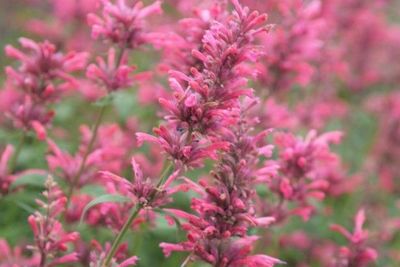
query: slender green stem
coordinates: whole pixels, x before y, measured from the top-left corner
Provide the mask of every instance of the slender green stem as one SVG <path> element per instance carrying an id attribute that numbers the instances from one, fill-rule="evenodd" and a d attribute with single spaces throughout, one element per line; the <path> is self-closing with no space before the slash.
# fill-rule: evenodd
<path id="1" fill-rule="evenodd" d="M 96 140 L 99 127 L 103 119 L 107 106 L 108 105 L 102 105 L 101 109 L 94 125 L 93 128 L 92 134 L 87 150 L 86 150 L 81 163 L 78 170 L 77 174 L 74 176 L 72 180 L 66 196 L 67 196 L 67 202 L 66 206 L 68 209 L 75 187 L 76 187 L 83 172 L 86 166 L 86 162 Z M 115 65 L 115 70 L 116 68 L 117 70 L 120 65 L 126 48 L 125 47 L 121 47 L 117 56 L 117 59 Z"/>
<path id="2" fill-rule="evenodd" d="M 103 267 L 108 267 L 111 262 L 111 261 L 119 246 L 124 236 L 131 225 L 133 221 L 137 216 L 143 207 L 142 205 L 138 204 L 137 204 L 134 209 L 132 213 L 120 231 L 115 239 L 109 252 L 104 262 Z"/>
<path id="3" fill-rule="evenodd" d="M 95 123 L 93 127 L 92 135 L 87 148 L 85 152 L 79 168 L 77 173 L 73 178 L 70 185 L 69 190 L 67 194 L 67 203 L 66 207 L 68 207 L 74 190 L 77 185 L 79 181 L 79 179 L 83 172 L 85 168 L 86 162 L 96 140 L 99 127 L 103 119 L 107 106 L 103 105 L 101 108 Z"/>
<path id="4" fill-rule="evenodd" d="M 16 166 L 18 159 L 19 156 L 23 146 L 25 142 L 25 140 L 27 136 L 27 132 L 24 131 L 21 136 L 18 143 L 15 151 L 9 165 L 9 172 L 12 174 Z"/>
<path id="5" fill-rule="evenodd" d="M 193 252 L 191 252 L 185 259 L 183 263 L 182 263 L 180 267 L 186 267 L 190 261 L 192 256 L 193 256 Z"/>
<path id="6" fill-rule="evenodd" d="M 113 242 L 112 246 L 106 257 L 104 262 L 101 267 L 109 267 L 110 264 L 112 259 L 116 252 L 124 236 L 131 225 L 133 221 L 137 216 L 144 206 L 138 202 L 137 206 L 136 204 L 132 213 L 125 223 L 122 228 Z M 158 192 L 160 192 L 162 186 L 168 177 L 173 167 L 173 163 L 169 163 L 164 169 L 157 184 L 156 190 L 154 192 L 150 197 L 149 202 L 150 205 L 157 195 Z"/>

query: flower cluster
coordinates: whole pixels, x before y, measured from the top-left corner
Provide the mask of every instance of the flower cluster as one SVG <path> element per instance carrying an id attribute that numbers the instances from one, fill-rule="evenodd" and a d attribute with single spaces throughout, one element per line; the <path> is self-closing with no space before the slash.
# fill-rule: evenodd
<path id="1" fill-rule="evenodd" d="M 347 239 L 350 244 L 346 247 L 341 247 L 340 250 L 336 265 L 333 265 L 338 267 L 355 266 L 359 267 L 366 266 L 377 259 L 378 255 L 377 251 L 370 247 L 368 247 L 366 243 L 368 239 L 368 232 L 362 229 L 365 221 L 365 211 L 362 209 L 357 212 L 354 221 L 354 230 L 352 234 L 347 230 L 341 226 L 335 224 L 331 226 L 331 229 L 340 233 Z"/>
<path id="2" fill-rule="evenodd" d="M 4 31 L 5 41 L 14 30 L 33 39 L 19 38 L 19 48 L 5 44 L 6 65 L 0 94 L 0 267 L 31 266 L 47 267 L 63 265 L 100 267 L 209 265 L 215 267 L 295 266 L 358 267 L 395 265 L 400 262 L 399 243 L 400 217 L 394 212 L 400 208 L 398 159 L 400 155 L 400 96 L 396 89 L 400 76 L 399 23 L 391 18 L 399 14 L 396 1 L 332 0 L 202 0 L 79 0 L 49 1 L 27 0 L 22 7 L 15 0 L 0 9 L 0 18 L 14 22 Z M 356 210 L 354 232 L 346 231 L 343 221 Z M 42 177 L 48 176 L 42 200 L 35 200 L 43 185 Z M 368 212 L 368 233 L 363 226 L 367 219 L 364 210 Z M 38 17 L 24 21 L 26 14 Z M 41 207 L 37 211 L 32 208 L 36 202 Z"/>
<path id="3" fill-rule="evenodd" d="M 8 111 L 9 115 L 13 120 L 16 127 L 23 129 L 25 131 L 33 129 L 38 132 L 39 137 L 44 138 L 44 126 L 51 122 L 54 113 L 45 106 L 54 102 L 60 95 L 65 90 L 77 84 L 71 73 L 84 68 L 88 57 L 87 53 L 78 53 L 72 52 L 65 55 L 57 51 L 55 45 L 47 41 L 41 43 L 37 43 L 32 40 L 25 38 L 20 38 L 20 43 L 26 52 L 17 49 L 10 45 L 6 46 L 5 51 L 6 55 L 20 62 L 20 65 L 15 69 L 9 66 L 5 69 L 9 80 L 20 90 L 18 100 L 11 104 Z"/>
<path id="4" fill-rule="evenodd" d="M 29 248 L 40 255 L 40 261 L 39 266 L 47 267 L 55 266 L 66 263 L 72 263 L 78 261 L 78 255 L 74 252 L 63 255 L 59 254 L 68 250 L 68 244 L 79 239 L 79 232 L 64 232 L 62 224 L 56 219 L 63 211 L 67 200 L 50 175 L 45 183 L 46 191 L 43 192 L 43 196 L 47 199 L 44 201 L 37 199 L 38 205 L 45 211 L 41 212 L 38 211 L 28 217 L 28 221 L 33 233 L 35 240 L 34 245 L 29 246 Z"/>
<path id="5" fill-rule="evenodd" d="M 144 29 L 145 18 L 153 14 L 160 14 L 161 10 L 160 6 L 161 2 L 157 1 L 150 5 L 145 7 L 141 1 L 137 1 L 132 4 L 125 0 L 118 0 L 115 4 L 110 1 L 105 0 L 100 2 L 103 5 L 102 16 L 100 17 L 92 13 L 88 17 L 89 24 L 92 28 L 92 37 L 96 39 L 101 39 L 115 43 L 122 47 L 133 48 L 137 47 L 142 44 L 151 42 L 151 39 Z"/>

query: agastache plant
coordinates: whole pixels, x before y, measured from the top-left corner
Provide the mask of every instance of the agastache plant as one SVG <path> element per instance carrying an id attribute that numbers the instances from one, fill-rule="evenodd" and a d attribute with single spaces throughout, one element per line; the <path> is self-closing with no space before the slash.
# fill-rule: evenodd
<path id="1" fill-rule="evenodd" d="M 150 6 L 143 7 L 143 3 L 139 1 L 131 6 L 123 0 L 118 0 L 115 4 L 107 0 L 101 1 L 102 5 L 102 17 L 92 13 L 88 15 L 88 22 L 92 29 L 92 37 L 95 39 L 100 39 L 107 43 L 114 44 L 118 50 L 117 53 L 112 46 L 108 51 L 107 60 L 100 57 L 97 58 L 97 64 L 88 65 L 86 77 L 100 84 L 105 90 L 109 97 L 111 92 L 130 86 L 132 84 L 132 80 L 129 76 L 135 68 L 131 66 L 125 65 L 127 61 L 125 51 L 150 42 L 149 38 L 146 38 L 146 32 L 144 32 L 144 19 L 148 16 L 155 13 L 161 12 L 159 1 Z M 68 202 L 69 202 L 75 188 L 79 182 L 80 177 L 85 169 L 89 154 L 92 150 L 97 137 L 99 127 L 106 111 L 107 105 L 103 104 L 99 112 L 96 120 L 93 126 L 92 135 L 86 151 L 83 156 L 81 163 L 76 174 L 72 179 L 70 188 L 67 194 Z"/>
<path id="2" fill-rule="evenodd" d="M 146 0 L 27 0 L 22 1 L 0 1 L 0 29 L 3 41 L 17 36 L 28 36 L 4 47 L 0 65 L 5 68 L 0 92 L 0 267 L 23 267 L 79 266 L 102 267 L 154 266 L 272 267 L 276 266 L 351 267 L 396 266 L 400 260 L 398 233 L 400 229 L 399 200 L 400 113 L 398 88 L 400 64 L 400 27 L 396 18 L 399 14 L 398 3 L 388 0 L 369 1 L 361 0 Z M 354 220 L 354 231 L 347 230 L 346 217 L 357 210 Z"/>

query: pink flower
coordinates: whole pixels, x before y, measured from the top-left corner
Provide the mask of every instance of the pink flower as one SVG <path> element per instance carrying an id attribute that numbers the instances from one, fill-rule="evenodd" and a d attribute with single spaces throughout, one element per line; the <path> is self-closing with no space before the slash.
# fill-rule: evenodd
<path id="1" fill-rule="evenodd" d="M 103 7 L 102 12 L 102 16 L 98 16 L 92 13 L 88 15 L 88 22 L 92 29 L 92 37 L 95 39 L 101 39 L 118 44 L 122 47 L 135 48 L 143 44 L 149 43 L 152 41 L 149 35 L 144 31 L 145 25 L 145 20 L 148 16 L 161 13 L 161 2 L 157 1 L 150 5 L 145 7 L 141 1 L 137 1 L 133 4 L 129 4 L 126 0 L 118 0 L 114 5 L 113 1 L 107 0 L 102 0 L 101 3 Z"/>
<path id="2" fill-rule="evenodd" d="M 35 240 L 34 245 L 28 247 L 29 248 L 40 253 L 40 258 L 41 266 L 50 267 L 65 263 L 72 263 L 78 261 L 78 255 L 74 252 L 61 256 L 59 252 L 65 252 L 68 248 L 67 244 L 75 241 L 79 239 L 79 232 L 73 232 L 67 233 L 63 231 L 62 224 L 56 219 L 64 210 L 67 199 L 64 197 L 62 192 L 58 189 L 56 184 L 49 175 L 45 185 L 47 190 L 42 194 L 46 197 L 46 202 L 38 199 L 36 201 L 46 212 L 44 213 L 36 212 L 28 217 L 28 222 L 32 230 Z"/>
<path id="3" fill-rule="evenodd" d="M 125 195 L 132 198 L 137 203 L 143 206 L 151 206 L 156 207 L 164 204 L 168 202 L 168 196 L 167 191 L 162 189 L 164 188 L 168 188 L 172 181 L 176 179 L 179 174 L 180 170 L 179 169 L 173 172 L 165 181 L 162 188 L 159 188 L 152 182 L 150 178 L 145 179 L 141 169 L 133 157 L 131 163 L 135 177 L 133 183 L 126 179 L 116 175 L 109 172 L 101 172 L 104 179 L 115 182 L 117 188 L 119 188 L 120 192 Z"/>
<path id="4" fill-rule="evenodd" d="M 6 72 L 9 78 L 22 90 L 30 95 L 34 101 L 46 101 L 51 100 L 58 96 L 61 91 L 70 87 L 75 84 L 75 80 L 69 73 L 82 69 L 86 66 L 87 53 L 79 53 L 71 52 L 66 55 L 56 51 L 56 47 L 48 41 L 41 43 L 37 43 L 32 40 L 25 38 L 20 38 L 20 42 L 22 46 L 28 52 L 23 52 L 15 48 L 10 45 L 6 46 L 5 51 L 6 55 L 20 61 L 20 66 L 16 69 L 9 67 L 6 68 Z"/>
<path id="5" fill-rule="evenodd" d="M 280 200 L 276 205 L 269 203 L 264 203 L 267 215 L 276 217 L 278 223 L 291 214 L 301 216 L 304 220 L 308 220 L 313 211 L 313 207 L 308 202 L 309 199 L 313 199 L 321 200 L 325 198 L 325 192 L 329 191 L 330 182 L 338 182 L 331 177 L 341 169 L 339 156 L 330 151 L 329 145 L 340 141 L 342 134 L 339 132 L 330 132 L 317 136 L 315 131 L 310 131 L 305 139 L 297 138 L 293 135 L 288 133 L 277 133 L 275 136 L 275 142 L 279 150 L 279 174 L 274 176 L 267 182 L 269 189 L 277 195 Z M 296 207 L 288 210 L 286 206 L 287 202 L 296 203 Z"/>
<path id="6" fill-rule="evenodd" d="M 17 246 L 13 248 L 8 244 L 6 240 L 2 239 L 0 239 L 0 267 L 15 267 L 19 266 L 34 267 L 38 266 L 40 262 L 40 255 L 37 253 L 35 253 L 29 257 L 28 258 L 21 247 Z"/>
<path id="7" fill-rule="evenodd" d="M 306 3 L 302 1 L 282 1 L 272 2 L 272 7 L 267 9 L 269 12 L 276 11 L 278 19 L 273 31 L 263 40 L 266 51 L 265 56 L 258 66 L 260 73 L 258 77 L 262 84 L 270 91 L 275 94 L 290 89 L 295 85 L 302 86 L 307 86 L 315 75 L 316 62 L 320 59 L 323 46 L 323 34 L 326 29 L 326 24 L 321 14 L 321 5 L 320 1 L 310 1 Z"/>
<path id="8" fill-rule="evenodd" d="M 0 195 L 4 195 L 8 193 L 9 192 L 9 188 L 14 179 L 14 177 L 9 173 L 8 168 L 8 164 L 12 156 L 14 149 L 11 145 L 7 145 L 3 152 L 2 153 L 0 159 Z"/>
<path id="9" fill-rule="evenodd" d="M 49 126 L 55 114 L 53 110 L 49 110 L 44 106 L 40 104 L 36 104 L 33 99 L 30 95 L 26 95 L 22 97 L 10 106 L 9 110 L 6 111 L 6 116 L 10 118 L 13 122 L 15 127 L 21 129 L 25 131 L 29 131 L 31 130 L 35 131 L 40 140 L 46 139 L 46 127 Z"/>
<path id="10" fill-rule="evenodd" d="M 249 255 L 252 249 L 252 245 L 257 239 L 257 237 L 251 236 L 235 240 L 231 240 L 221 241 L 216 239 L 204 241 L 202 240 L 192 240 L 193 244 L 188 242 L 177 245 L 166 243 L 161 243 L 160 246 L 163 250 L 164 253 L 167 257 L 173 251 L 195 251 L 193 259 L 199 258 L 213 266 L 220 267 L 225 267 L 230 266 L 237 267 L 244 266 L 255 267 L 259 266 L 268 267 L 272 267 L 278 264 L 283 264 L 284 262 L 272 257 L 264 255 Z"/>
<path id="11" fill-rule="evenodd" d="M 361 267 L 366 266 L 370 263 L 375 261 L 378 257 L 378 254 L 376 250 L 372 248 L 367 246 L 368 236 L 368 232 L 362 229 L 365 221 L 365 213 L 364 209 L 360 209 L 357 213 L 354 219 L 354 229 L 353 233 L 351 233 L 343 227 L 335 224 L 331 226 L 331 229 L 340 233 L 351 243 L 346 247 L 340 247 L 340 261 L 348 263 L 342 266 L 354 266 Z"/>
<path id="12" fill-rule="evenodd" d="M 118 62 L 115 56 L 115 51 L 113 48 L 109 48 L 107 62 L 103 58 L 99 57 L 97 59 L 97 64 L 93 64 L 89 65 L 87 69 L 86 76 L 90 79 L 98 83 L 102 86 L 109 92 L 115 91 L 119 89 L 124 88 L 130 87 L 133 83 L 131 73 L 137 68 L 133 66 L 129 66 L 125 64 L 126 59 L 122 59 Z"/>
<path id="13" fill-rule="evenodd" d="M 47 161 L 49 166 L 49 169 L 54 172 L 58 172 L 59 176 L 66 181 L 71 184 L 74 180 L 79 171 L 80 166 L 83 159 L 83 155 L 87 145 L 86 143 L 83 143 L 79 152 L 75 155 L 71 155 L 68 153 L 61 150 L 53 140 L 49 139 L 47 141 L 49 148 L 49 153 L 47 157 Z M 80 176 L 77 187 L 80 187 L 93 181 L 94 175 L 96 171 L 97 163 L 100 163 L 101 157 L 100 159 L 101 150 L 94 150 L 88 155 L 87 160 L 85 165 L 85 169 Z"/>
<path id="14" fill-rule="evenodd" d="M 105 244 L 104 249 L 98 241 L 92 239 L 91 244 L 93 249 L 90 254 L 90 266 L 97 267 L 102 266 L 106 256 L 112 246 L 108 243 Z M 128 251 L 128 247 L 126 243 L 119 246 L 115 255 L 113 259 L 113 266 L 118 267 L 125 267 L 132 266 L 136 265 L 136 264 L 139 259 L 137 256 L 133 256 L 129 257 L 127 255 Z"/>
<path id="15" fill-rule="evenodd" d="M 228 144 L 226 142 L 210 141 L 198 138 L 196 134 L 187 132 L 183 128 L 173 129 L 175 128 L 170 129 L 163 126 L 154 129 L 154 131 L 158 136 L 158 138 L 145 133 L 136 133 L 136 135 L 139 145 L 146 141 L 160 145 L 163 149 L 172 159 L 176 163 L 178 167 L 201 167 L 205 158 L 217 159 L 217 151 L 223 149 L 227 149 Z"/>

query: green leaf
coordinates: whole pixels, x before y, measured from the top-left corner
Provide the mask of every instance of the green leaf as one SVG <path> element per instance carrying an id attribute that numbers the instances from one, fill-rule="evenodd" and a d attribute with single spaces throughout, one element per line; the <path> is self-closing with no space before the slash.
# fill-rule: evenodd
<path id="1" fill-rule="evenodd" d="M 17 178 L 10 186 L 10 189 L 13 189 L 19 186 L 24 186 L 28 185 L 40 187 L 44 187 L 44 184 L 46 180 L 46 175 L 40 174 L 27 174 Z"/>
<path id="2" fill-rule="evenodd" d="M 103 187 L 99 185 L 89 184 L 81 188 L 80 193 L 89 195 L 95 197 L 103 195 L 106 193 Z"/>
<path id="3" fill-rule="evenodd" d="M 110 203 L 108 202 L 117 203 L 122 203 L 126 202 L 131 201 L 131 199 L 127 197 L 115 194 L 105 194 L 94 199 L 87 204 L 84 209 L 81 216 L 80 222 L 81 224 L 87 211 L 94 206 L 95 206 L 102 203 Z"/>

